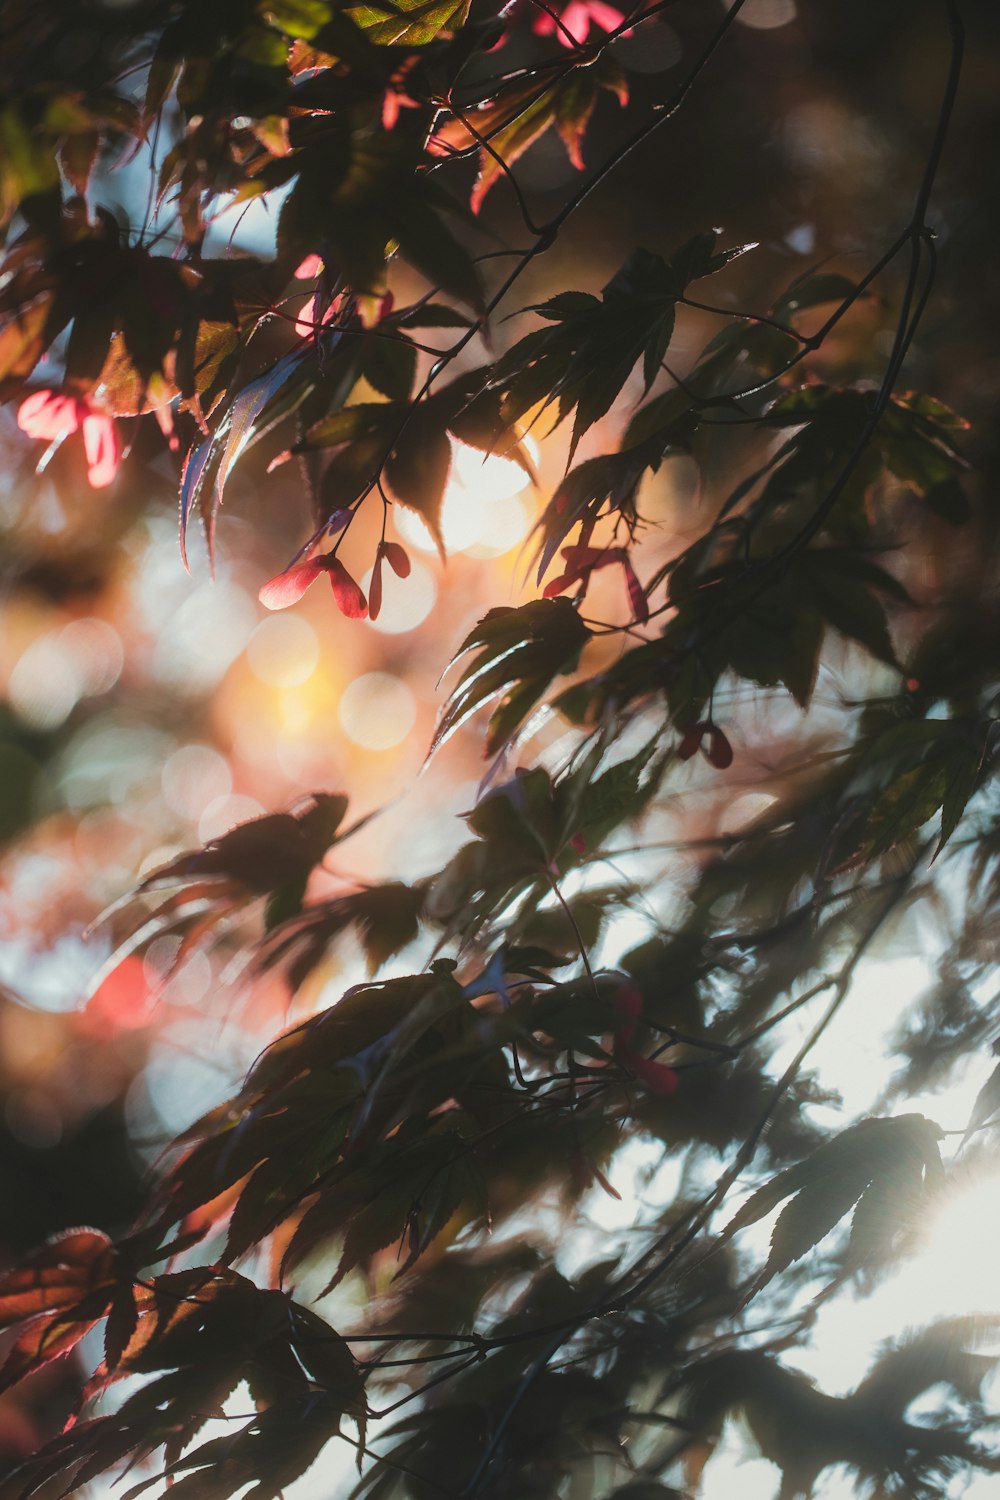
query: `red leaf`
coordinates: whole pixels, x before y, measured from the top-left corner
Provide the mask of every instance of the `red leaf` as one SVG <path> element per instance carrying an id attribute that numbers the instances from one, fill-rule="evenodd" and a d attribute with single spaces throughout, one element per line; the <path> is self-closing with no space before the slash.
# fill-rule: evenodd
<path id="1" fill-rule="evenodd" d="M 567 563 L 569 570 L 580 574 L 602 568 L 614 562 L 623 562 L 625 558 L 622 548 L 606 548 L 577 544 L 564 547 L 560 551 Z"/>
<path id="2" fill-rule="evenodd" d="M 411 573 L 411 562 L 408 554 L 400 544 L 393 542 L 384 542 L 382 546 L 382 552 L 393 571 L 399 578 L 406 578 Z"/>
<path id="3" fill-rule="evenodd" d="M 592 572 L 603 568 L 614 562 L 628 562 L 622 548 L 595 547 L 585 544 L 564 546 L 560 552 L 566 562 L 566 572 L 548 583 L 543 591 L 543 597 L 549 598 L 560 593 L 577 581 L 586 585 Z"/>
<path id="4" fill-rule="evenodd" d="M 347 618 L 364 619 L 369 611 L 364 593 L 343 564 L 337 558 L 328 558 L 326 565 L 329 572 L 331 585 L 338 608 Z"/>
<path id="5" fill-rule="evenodd" d="M 71 1350 L 97 1322 L 97 1318 L 89 1317 L 79 1321 L 70 1321 L 56 1316 L 33 1319 L 16 1339 L 0 1371 L 0 1394 L 28 1374 Z"/>
<path id="6" fill-rule="evenodd" d="M 310 280 L 320 275 L 323 269 L 323 260 L 318 254 L 310 254 L 305 257 L 295 270 L 294 277 L 299 280 Z"/>
<path id="7" fill-rule="evenodd" d="M 131 1286 L 125 1286 L 116 1294 L 109 1307 L 104 1337 L 105 1361 L 108 1371 L 115 1370 L 132 1341 L 138 1325 L 139 1313 L 135 1292 Z"/>
<path id="8" fill-rule="evenodd" d="M 543 597 L 547 599 L 560 594 L 578 580 L 579 575 L 572 572 L 566 572 L 547 583 L 543 591 Z"/>
<path id="9" fill-rule="evenodd" d="M 99 1230 L 78 1229 L 65 1232 L 49 1241 L 0 1278 L 0 1328 L 9 1326 L 23 1319 L 71 1307 L 79 1301 L 82 1295 L 108 1278 L 112 1266 L 113 1249 L 110 1239 Z"/>
<path id="10" fill-rule="evenodd" d="M 327 569 L 325 559 L 318 559 L 298 564 L 277 575 L 262 586 L 259 592 L 260 603 L 270 610 L 284 609 L 298 602 L 312 583 Z"/>

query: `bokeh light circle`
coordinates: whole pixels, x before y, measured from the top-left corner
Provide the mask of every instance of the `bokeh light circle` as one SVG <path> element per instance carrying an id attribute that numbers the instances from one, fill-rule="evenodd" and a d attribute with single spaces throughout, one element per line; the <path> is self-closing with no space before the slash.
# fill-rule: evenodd
<path id="1" fill-rule="evenodd" d="M 200 817 L 208 805 L 228 796 L 232 789 L 232 776 L 228 761 L 216 750 L 204 744 L 190 744 L 181 747 L 170 755 L 164 765 L 161 775 L 161 790 L 164 801 L 170 810 L 179 817 L 191 819 Z"/>
<path id="2" fill-rule="evenodd" d="M 117 630 L 107 622 L 97 617 L 84 617 L 67 623 L 59 633 L 58 640 L 73 658 L 82 681 L 84 694 L 96 696 L 110 690 L 119 679 L 124 663 L 124 651 L 121 638 Z"/>
<path id="3" fill-rule="evenodd" d="M 441 509 L 440 525 L 446 553 L 466 552 L 475 557 L 497 557 L 516 546 L 524 537 L 531 523 L 530 509 L 519 497 L 530 485 L 529 477 L 515 461 L 493 454 L 485 454 L 457 441 L 453 446 L 453 462 Z M 438 550 L 428 527 L 417 514 L 400 506 L 393 512 L 396 528 L 403 540 L 419 550 L 432 553 Z M 538 449 L 531 439 L 524 439 L 524 447 L 534 462 Z"/>
<path id="4" fill-rule="evenodd" d="M 796 0 L 747 0 L 737 19 L 739 23 L 751 29 L 766 30 L 773 30 L 794 22 L 797 17 L 797 7 Z M 732 8 L 733 0 L 727 0 L 727 8 Z"/>
<path id="5" fill-rule="evenodd" d="M 416 720 L 416 703 L 412 690 L 399 678 L 386 672 L 371 672 L 360 676 L 347 686 L 341 698 L 338 713 L 341 726 L 349 739 L 363 748 L 378 751 L 391 750 L 407 738 Z"/>
<path id="6" fill-rule="evenodd" d="M 382 574 L 383 596 L 381 609 L 377 619 L 369 621 L 371 628 L 381 633 L 389 635 L 403 634 L 419 626 L 431 613 L 437 598 L 437 585 L 431 572 L 418 561 L 411 561 L 411 572 L 407 578 L 399 579 L 387 564 L 383 563 Z M 361 585 L 366 595 L 370 594 L 372 568 L 361 579 Z"/>
<path id="7" fill-rule="evenodd" d="M 311 677 L 319 662 L 320 650 L 317 634 L 308 620 L 296 613 L 270 615 L 257 625 L 247 646 L 246 655 L 254 675 L 266 685 L 277 688 L 289 688 L 301 686 Z"/>
<path id="8" fill-rule="evenodd" d="M 85 689 L 85 680 L 73 655 L 65 650 L 55 633 L 49 633 L 36 640 L 23 652 L 11 672 L 7 693 L 11 707 L 24 724 L 39 730 L 54 730 L 66 721 Z"/>
<path id="9" fill-rule="evenodd" d="M 531 481 L 523 468 L 514 460 L 494 454 L 486 454 L 463 443 L 455 443 L 453 453 L 454 477 L 469 492 L 472 497 L 488 504 L 507 499 L 523 491 Z M 537 458 L 537 446 L 529 439 L 525 439 L 525 448 L 533 459 Z"/>

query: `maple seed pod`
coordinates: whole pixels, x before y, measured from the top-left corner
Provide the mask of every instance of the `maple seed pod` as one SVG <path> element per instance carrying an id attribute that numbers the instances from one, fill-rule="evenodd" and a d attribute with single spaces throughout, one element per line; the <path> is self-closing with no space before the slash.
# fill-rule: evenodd
<path id="1" fill-rule="evenodd" d="M 698 723 L 685 730 L 677 748 L 677 754 L 679 759 L 686 761 L 692 758 L 700 748 L 704 724 Z"/>
<path id="2" fill-rule="evenodd" d="M 261 587 L 258 597 L 261 604 L 272 611 L 288 608 L 298 602 L 313 582 L 326 570 L 323 559 L 315 559 L 295 565 L 272 578 Z"/>
<path id="3" fill-rule="evenodd" d="M 332 590 L 338 607 L 347 618 L 364 619 L 368 613 L 368 606 L 364 593 L 344 565 L 337 558 L 329 557 L 326 561 L 326 568 L 329 573 Z"/>
<path id="4" fill-rule="evenodd" d="M 691 759 L 700 748 L 710 764 L 717 769 L 726 769 L 732 764 L 734 756 L 732 745 L 723 731 L 711 721 L 699 721 L 685 730 L 677 748 L 678 758 L 685 761 Z"/>
<path id="5" fill-rule="evenodd" d="M 710 725 L 708 729 L 708 743 L 705 753 L 706 757 L 711 765 L 718 769 L 727 769 L 733 762 L 733 749 L 725 733 L 715 725 Z"/>
<path id="6" fill-rule="evenodd" d="M 396 575 L 401 578 L 409 576 L 411 569 L 411 562 L 408 554 L 400 544 L 393 542 L 385 542 L 381 544 L 380 550 Z"/>
<path id="7" fill-rule="evenodd" d="M 382 595 L 382 572 L 383 550 L 379 547 L 372 573 L 369 587 L 368 610 L 368 618 L 373 621 L 377 619 L 381 611 Z"/>

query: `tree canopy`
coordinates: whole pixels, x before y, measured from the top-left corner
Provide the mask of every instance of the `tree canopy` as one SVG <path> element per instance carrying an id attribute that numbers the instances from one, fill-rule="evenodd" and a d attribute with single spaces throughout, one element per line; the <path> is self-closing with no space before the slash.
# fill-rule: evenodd
<path id="1" fill-rule="evenodd" d="M 464 461 L 466 507 L 501 460 L 538 501 L 516 593 L 505 577 L 431 669 L 445 675 L 429 762 L 474 745 L 482 780 L 441 860 L 400 847 L 396 868 L 341 874 L 400 787 L 372 796 L 333 779 L 187 847 L 142 850 L 96 927 L 106 951 L 96 993 L 205 957 L 234 993 L 287 1001 L 242 1082 L 160 1152 L 139 1213 L 105 1228 L 69 1224 L 0 1271 L 1 1390 L 68 1355 L 86 1365 L 73 1419 L 20 1456 L 2 1493 L 45 1500 L 118 1480 L 124 1500 L 170 1485 L 177 1500 L 321 1493 L 370 1500 L 665 1500 L 709 1486 L 719 1442 L 735 1421 L 787 1500 L 844 1476 L 864 1496 L 938 1500 L 1000 1470 L 990 1402 L 1000 1303 L 929 1320 L 918 1305 L 852 1384 L 829 1390 L 807 1361 L 819 1320 L 876 1293 L 956 1199 L 995 1171 L 1000 997 L 992 974 L 998 899 L 996 539 L 989 404 L 995 393 L 990 210 L 975 211 L 977 163 L 996 134 L 997 18 L 959 0 L 875 7 L 815 0 L 542 0 L 144 0 L 65 7 L 11 0 L 2 8 L 0 394 L 9 405 L 8 591 L 58 598 L 103 586 L 136 518 L 179 503 L 179 554 L 201 576 L 243 535 L 265 611 L 322 603 L 341 652 L 414 583 L 414 535 L 447 556 L 449 487 Z M 909 994 L 863 983 L 917 952 L 927 979 Z M 57 497 L 69 543 L 54 555 L 38 543 L 43 492 Z M 851 1035 L 881 1054 L 878 1081 L 859 1091 Z M 16 810 L 2 830 L 15 857 L 33 814 Z M 825 175 L 824 202 L 799 223 L 811 176 Z"/>

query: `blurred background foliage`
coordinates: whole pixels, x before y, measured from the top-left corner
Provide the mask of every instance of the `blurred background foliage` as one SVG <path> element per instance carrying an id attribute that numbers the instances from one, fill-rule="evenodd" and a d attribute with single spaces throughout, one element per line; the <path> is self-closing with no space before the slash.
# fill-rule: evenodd
<path id="1" fill-rule="evenodd" d="M 561 478 L 566 448 L 558 436 L 537 446 L 538 488 L 508 459 L 458 450 L 442 513 L 446 564 L 418 520 L 404 513 L 397 526 L 414 562 L 407 581 L 386 574 L 384 611 L 376 622 L 343 619 L 324 588 L 281 615 L 261 610 L 256 595 L 311 528 L 304 456 L 270 469 L 289 441 L 280 429 L 249 451 L 228 483 L 213 566 L 192 534 L 189 576 L 176 549 L 178 457 L 151 421 L 130 424 L 128 458 L 109 487 L 88 487 L 81 444 L 65 442 L 43 466 L 6 406 L 0 494 L 0 933 L 0 1184 L 4 1189 L 3 1251 L 14 1258 L 54 1231 L 82 1223 L 121 1233 L 144 1201 L 146 1174 L 172 1136 L 233 1092 L 263 1044 L 286 1023 L 310 1017 L 366 974 L 361 942 L 350 936 L 328 950 L 293 994 L 275 967 L 244 983 L 239 921 L 210 947 L 164 935 L 112 960 L 114 923 L 91 924 L 147 874 L 245 820 L 322 790 L 349 792 L 352 817 L 379 813 L 311 872 L 308 897 L 315 902 L 382 880 L 417 880 L 441 868 L 462 843 L 484 768 L 482 725 L 465 725 L 424 765 L 444 696 L 440 671 L 488 607 L 534 597 L 524 542 Z M 601 287 L 638 243 L 666 251 L 718 222 L 726 244 L 760 242 L 725 278 L 725 305 L 765 309 L 807 265 L 856 278 L 883 252 L 887 230 L 906 222 L 928 148 L 944 61 L 940 8 L 893 1 L 749 0 L 730 39 L 673 124 L 632 152 L 519 282 L 519 307 L 569 287 Z M 997 303 L 995 162 L 1000 154 L 1000 13 L 970 0 L 965 75 L 930 213 L 939 255 L 938 283 L 906 365 L 906 385 L 937 394 L 968 419 L 974 520 L 962 529 L 921 509 L 900 481 L 888 499 L 908 542 L 893 571 L 937 612 L 894 615 L 898 654 L 923 650 L 915 694 L 987 679 L 996 658 Z M 739 688 L 714 702 L 736 754 L 724 777 L 697 755 L 678 771 L 645 828 L 646 849 L 606 904 L 592 900 L 594 966 L 620 966 L 654 987 L 666 962 L 674 987 L 687 956 L 691 1007 L 675 1024 L 699 1029 L 707 986 L 726 987 L 726 964 L 706 978 L 703 951 L 640 945 L 693 907 L 708 928 L 744 895 L 744 871 L 713 853 L 751 820 L 800 797 L 807 814 L 851 702 L 896 691 L 890 672 L 839 640 L 827 645 L 809 718 L 776 695 Z M 995 1027 L 995 1010 L 962 1003 L 989 988 L 996 928 L 992 889 L 960 897 L 928 875 L 922 904 L 904 904 L 869 982 L 873 1007 L 888 986 L 891 1016 L 923 993 L 923 1008 L 901 1038 L 898 1089 L 924 1090 Z M 643 1192 L 655 1218 L 674 1191 L 683 1202 L 759 1115 L 765 1093 L 760 1053 L 731 1074 L 634 1103 L 635 1136 L 658 1144 L 616 1175 L 627 1204 L 604 1206 L 610 1234 L 625 1232 Z M 434 1297 L 453 1323 L 470 1322 L 487 1282 L 506 1323 L 586 1298 L 565 1264 L 531 1279 L 560 1230 L 560 1198 L 545 1199 L 522 1236 L 459 1272 L 438 1248 L 428 1256 L 420 1291 L 423 1326 L 435 1327 Z M 157 5 L 90 2 L 65 10 L 8 0 L 0 15 L 2 93 L 16 97 L 24 80 L 2 71 L 48 48 L 83 81 L 121 36 L 158 20 Z M 748 447 L 734 441 L 673 458 L 643 480 L 640 510 L 657 528 L 642 553 L 648 571 L 673 556 L 703 530 L 709 496 L 723 498 L 746 471 Z M 722 13 L 721 0 L 676 5 L 611 46 L 640 112 L 662 98 Z M 872 388 L 890 351 L 900 284 L 890 276 L 803 363 L 813 379 Z M 60 1363 L 0 1399 L 0 1452 L 20 1458 L 63 1422 L 80 1377 Z M 725 962 L 740 978 L 739 1031 L 760 1021 L 809 951 L 733 941 Z M 781 1164 L 819 1141 L 840 1079 L 831 1070 L 799 1091 L 775 1121 L 768 1148 Z M 88 198 L 134 226 L 148 213 L 149 146 L 101 159 Z M 732 1361 L 684 1398 L 706 1431 L 735 1403 L 779 1380 L 764 1354 Z M 517 176 L 540 222 L 559 206 L 577 175 L 564 144 L 550 131 L 520 157 Z M 798 858 L 808 864 L 817 826 L 805 816 L 779 847 L 753 895 L 762 932 L 786 916 Z M 749 1424 L 765 1453 L 804 1486 L 811 1459 L 795 1450 L 795 1425 L 823 1420 L 789 1388 L 785 1431 Z M 257 205 L 220 215 L 205 248 L 270 253 L 274 217 Z M 670 359 L 682 378 L 720 325 L 712 313 L 679 307 Z M 602 454 L 621 437 L 642 387 L 638 372 L 584 441 L 581 458 Z M 453 1463 L 464 1438 L 452 1409 L 413 1446 L 425 1471 Z M 608 91 L 582 150 L 591 167 L 632 127 Z M 482 211 L 501 246 L 524 235 L 508 183 L 497 181 Z M 554 767 L 566 753 L 566 720 L 551 719 L 532 741 L 532 762 Z M 285 350 L 304 287 L 261 337 L 261 365 Z M 380 532 L 374 511 L 353 530 L 348 554 L 362 582 Z M 586 601 L 594 616 L 620 613 L 621 579 L 596 574 Z M 525 1193 L 534 1145 L 510 1146 L 508 1208 Z M 530 65 L 537 41 L 523 21 L 506 42 L 504 66 Z M 565 1422 L 601 1429 L 582 1375 Z M 420 297 L 426 284 L 405 266 L 392 274 L 397 306 Z M 846 1094 L 853 1112 L 888 1094 L 892 1062 L 876 1087 Z M 612 1322 L 614 1376 L 639 1355 Z M 547 1434 L 561 1423 L 556 1393 L 539 1390 Z M 878 1471 L 879 1455 L 847 1444 L 831 1451 Z M 617 1493 L 644 1500 L 667 1490 L 639 1479 Z M 518 318 L 493 329 L 500 350 L 524 331 Z M 525 1411 L 515 1438 L 529 1457 L 537 1437 Z M 592 670 L 615 661 L 617 642 L 593 646 Z M 884 1022 L 858 1045 L 885 1059 Z M 558 911 L 548 911 L 551 947 L 566 947 Z M 614 1155 L 611 1134 L 588 1145 L 595 1162 Z M 695 1139 L 706 1149 L 682 1167 L 674 1151 Z M 808 750 L 821 770 L 795 780 Z M 732 1311 L 734 1285 L 723 1277 L 718 1295 Z M 393 1327 L 414 1315 L 401 1293 Z M 848 1048 L 834 1063 L 865 1072 Z M 666 1289 L 648 1318 L 672 1311 Z M 382 972 L 409 971 L 405 952 Z"/>

